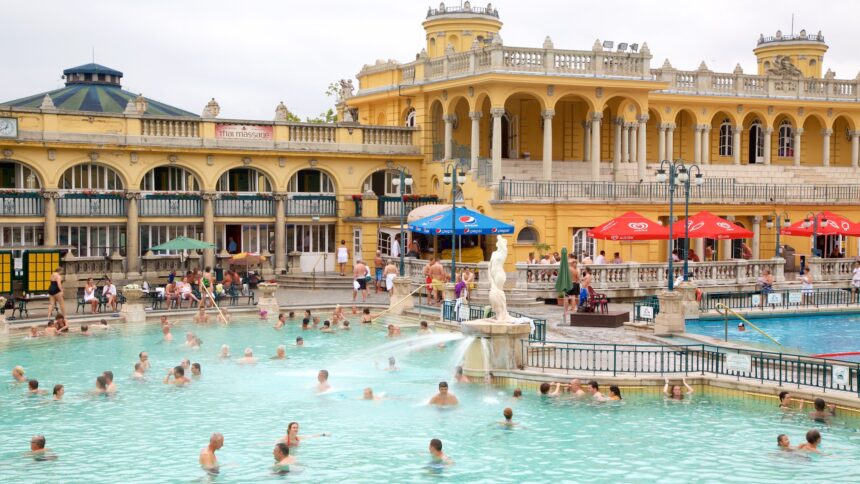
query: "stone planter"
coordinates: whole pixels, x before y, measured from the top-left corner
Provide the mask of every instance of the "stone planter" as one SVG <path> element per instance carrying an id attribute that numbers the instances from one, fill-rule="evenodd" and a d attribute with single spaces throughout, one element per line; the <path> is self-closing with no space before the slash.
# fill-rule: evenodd
<path id="1" fill-rule="evenodd" d="M 261 297 L 266 298 L 270 298 L 274 296 L 275 291 L 279 288 L 279 284 L 277 283 L 264 282 L 259 284 L 257 286 L 261 293 Z"/>
<path id="2" fill-rule="evenodd" d="M 144 306 L 142 300 L 144 294 L 141 288 L 136 284 L 130 284 L 123 287 L 122 292 L 126 300 L 120 312 L 127 323 L 144 323 L 146 319 L 146 315 Z"/>
<path id="3" fill-rule="evenodd" d="M 123 290 L 123 294 L 125 297 L 128 304 L 135 304 L 143 298 L 143 293 L 142 289 L 138 288 L 132 288 L 125 287 Z"/>
<path id="4" fill-rule="evenodd" d="M 275 296 L 275 292 L 279 287 L 278 283 L 263 282 L 258 284 L 257 288 L 261 294 L 258 300 L 258 309 L 267 311 L 270 318 L 276 319 L 280 308 L 280 304 Z"/>

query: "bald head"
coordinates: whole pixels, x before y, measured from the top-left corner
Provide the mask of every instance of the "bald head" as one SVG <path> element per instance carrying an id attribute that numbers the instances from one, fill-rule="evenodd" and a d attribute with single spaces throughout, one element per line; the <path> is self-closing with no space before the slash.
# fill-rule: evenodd
<path id="1" fill-rule="evenodd" d="M 212 434 L 210 438 L 209 446 L 215 450 L 219 449 L 223 446 L 224 438 L 222 434 L 217 432 Z"/>

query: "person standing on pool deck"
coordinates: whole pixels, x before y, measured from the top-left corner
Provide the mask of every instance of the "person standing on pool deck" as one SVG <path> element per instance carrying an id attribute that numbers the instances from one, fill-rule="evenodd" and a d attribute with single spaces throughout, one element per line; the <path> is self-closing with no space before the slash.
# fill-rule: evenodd
<path id="1" fill-rule="evenodd" d="M 367 298 L 367 281 L 366 277 L 368 269 L 362 260 L 357 260 L 354 269 L 354 283 L 353 302 L 355 302 L 359 291 L 362 293 L 362 302 L 366 304 Z"/>
<path id="2" fill-rule="evenodd" d="M 58 266 L 50 278 L 50 285 L 48 289 L 49 299 L 48 311 L 50 316 L 56 304 L 58 314 L 66 315 L 64 299 L 64 293 L 62 283 L 63 268 Z"/>
<path id="3" fill-rule="evenodd" d="M 340 275 L 343 276 L 345 275 L 345 265 L 347 264 L 349 255 L 345 240 L 341 240 L 341 244 L 337 251 L 337 261 L 339 265 L 340 271 Z"/>
<path id="4" fill-rule="evenodd" d="M 210 473 L 217 474 L 219 469 L 219 466 L 215 452 L 223 447 L 224 441 L 223 435 L 219 433 L 213 433 L 207 447 L 201 450 L 199 458 L 199 463 L 203 469 Z"/>
<path id="5" fill-rule="evenodd" d="M 375 293 L 379 293 L 380 287 L 383 283 L 383 272 L 385 264 L 383 258 L 382 260 L 381 251 L 376 251 L 374 262 L 374 277 Z"/>
<path id="6" fill-rule="evenodd" d="M 454 406 L 459 404 L 457 397 L 453 394 L 449 392 L 448 383 L 445 381 L 441 381 L 438 386 L 439 391 L 429 402 L 430 405 L 445 406 Z"/>
<path id="7" fill-rule="evenodd" d="M 664 394 L 671 399 L 678 400 L 682 400 L 684 397 L 684 393 L 683 393 L 680 385 L 673 385 L 670 392 L 669 387 L 669 379 L 665 377 L 665 382 L 663 390 Z M 694 393 L 694 389 L 688 385 L 685 378 L 683 378 L 682 382 L 684 386 L 687 390 L 685 395 L 691 395 Z"/>
<path id="8" fill-rule="evenodd" d="M 321 393 L 325 392 L 331 389 L 329 382 L 328 384 L 329 373 L 327 370 L 323 369 L 318 372 L 318 383 L 316 387 L 316 392 Z"/>
<path id="9" fill-rule="evenodd" d="M 821 453 L 818 449 L 818 447 L 821 443 L 821 436 L 819 430 L 811 429 L 806 434 L 806 441 L 808 442 L 799 445 L 796 450 L 801 451 L 816 453 Z"/>
<path id="10" fill-rule="evenodd" d="M 440 464 L 449 465 L 453 463 L 453 462 L 442 450 L 443 447 L 440 439 L 435 439 L 435 438 L 430 441 L 429 447 L 429 451 L 434 464 Z"/>

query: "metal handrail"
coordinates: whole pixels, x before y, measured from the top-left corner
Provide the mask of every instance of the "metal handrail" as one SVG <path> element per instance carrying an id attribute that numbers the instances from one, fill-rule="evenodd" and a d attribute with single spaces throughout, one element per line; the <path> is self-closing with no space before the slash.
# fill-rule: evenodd
<path id="1" fill-rule="evenodd" d="M 724 316 L 725 328 L 725 340 L 728 341 L 728 314 L 730 313 L 745 323 L 750 326 L 769 339 L 778 346 L 782 346 L 782 344 L 741 315 L 732 309 L 722 303 L 718 303 L 716 306 L 718 312 Z M 720 312 L 720 308 L 724 310 L 724 312 Z"/>

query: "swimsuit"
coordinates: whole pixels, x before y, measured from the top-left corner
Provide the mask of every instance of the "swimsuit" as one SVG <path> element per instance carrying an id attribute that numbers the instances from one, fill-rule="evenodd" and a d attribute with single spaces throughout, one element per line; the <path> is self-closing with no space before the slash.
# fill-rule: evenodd
<path id="1" fill-rule="evenodd" d="M 48 293 L 51 297 L 61 292 L 59 288 L 59 286 L 56 281 L 51 281 L 49 286 Z"/>

